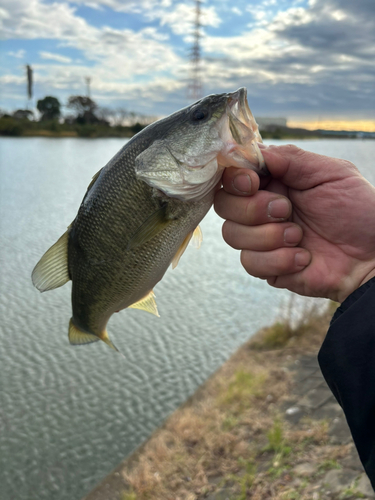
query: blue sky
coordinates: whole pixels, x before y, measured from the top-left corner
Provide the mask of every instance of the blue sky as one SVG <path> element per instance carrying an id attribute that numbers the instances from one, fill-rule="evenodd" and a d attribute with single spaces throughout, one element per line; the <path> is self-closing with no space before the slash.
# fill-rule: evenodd
<path id="1" fill-rule="evenodd" d="M 77 0 L 73 1 L 29 0 L 0 0 L 2 48 L 1 95 L 0 108 L 10 110 L 27 106 L 25 64 L 31 64 L 35 74 L 34 102 L 47 95 L 56 96 L 64 104 L 70 95 L 85 94 L 85 76 L 91 76 L 91 96 L 103 107 L 118 107 L 151 115 L 165 115 L 189 103 L 187 88 L 190 72 L 188 55 L 192 44 L 192 25 L 194 18 L 194 0 Z M 203 0 L 202 5 L 202 70 L 204 94 L 231 91 L 241 86 L 247 87 L 250 107 L 257 116 L 285 116 L 292 122 L 321 121 L 329 120 L 375 122 L 375 0 Z"/>

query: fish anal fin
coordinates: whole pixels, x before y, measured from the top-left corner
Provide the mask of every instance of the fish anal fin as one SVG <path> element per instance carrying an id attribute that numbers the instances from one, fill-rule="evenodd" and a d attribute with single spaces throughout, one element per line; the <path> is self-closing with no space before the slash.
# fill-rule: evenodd
<path id="1" fill-rule="evenodd" d="M 129 306 L 129 308 L 140 309 L 155 315 L 160 318 L 160 316 L 158 312 L 157 305 L 155 300 L 155 296 L 153 291 L 150 291 L 146 296 L 139 301 Z"/>
<path id="2" fill-rule="evenodd" d="M 70 319 L 69 326 L 69 332 L 68 337 L 71 345 L 81 345 L 88 344 L 99 341 L 100 339 L 99 337 L 93 334 L 88 333 L 84 332 L 77 327 L 74 323 L 72 319 Z"/>
<path id="3" fill-rule="evenodd" d="M 42 292 L 60 287 L 70 280 L 68 269 L 68 246 L 69 228 L 58 240 L 58 241 L 47 250 L 35 267 L 32 273 L 32 281 L 35 287 Z"/>
<path id="4" fill-rule="evenodd" d="M 121 354 L 122 357 L 124 357 L 123 355 L 113 343 L 109 338 L 107 331 L 105 330 L 106 331 L 102 332 L 100 339 L 104 342 L 111 348 L 120 354 Z"/>
<path id="5" fill-rule="evenodd" d="M 164 228 L 170 224 L 171 220 L 166 217 L 168 203 L 164 203 L 162 207 L 156 211 L 151 215 L 146 220 L 137 230 L 132 236 L 129 241 L 127 246 L 127 250 L 133 249 L 149 241 L 161 232 Z"/>

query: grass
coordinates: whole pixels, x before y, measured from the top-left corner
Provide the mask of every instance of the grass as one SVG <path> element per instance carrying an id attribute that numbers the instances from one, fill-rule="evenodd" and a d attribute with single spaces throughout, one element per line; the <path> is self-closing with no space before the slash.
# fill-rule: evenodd
<path id="1" fill-rule="evenodd" d="M 125 485 L 121 500 L 202 500 L 218 491 L 231 500 L 313 500 L 326 498 L 315 494 L 317 482 L 322 481 L 327 470 L 340 467 L 340 460 L 349 453 L 347 447 L 328 445 L 328 422 L 304 418 L 295 428 L 286 422 L 280 409 L 289 396 L 292 382 L 290 372 L 283 367 L 307 352 L 316 351 L 324 337 L 332 311 L 330 304 L 328 309 L 316 312 L 310 311 L 297 321 L 288 313 L 288 327 L 293 334 L 281 332 L 282 341 L 261 337 L 251 340 L 241 348 L 204 384 L 188 402 L 171 415 L 162 428 L 158 429 L 137 453 L 125 461 L 120 473 Z M 311 474 L 299 475 L 297 465 L 311 463 Z M 280 331 L 278 325 L 273 331 Z"/>
<path id="2" fill-rule="evenodd" d="M 288 303 L 284 309 L 283 315 L 272 325 L 263 329 L 253 338 L 252 347 L 255 350 L 268 350 L 284 348 L 285 346 L 299 343 L 302 338 L 311 338 L 311 334 L 315 331 L 320 331 L 326 327 L 327 317 L 331 317 L 339 304 L 330 300 L 323 306 L 319 307 L 324 309 L 322 312 L 314 302 L 312 306 L 306 306 L 301 309 L 295 307 L 296 295 L 291 295 Z M 298 315 L 294 314 L 297 309 Z"/>
<path id="3" fill-rule="evenodd" d="M 241 411 L 249 404 L 251 403 L 252 398 L 262 396 L 263 392 L 262 390 L 266 380 L 266 373 L 254 374 L 242 367 L 234 373 L 229 384 L 220 395 L 218 400 L 219 404 L 231 406 L 232 410 Z"/>
<path id="4" fill-rule="evenodd" d="M 137 496 L 135 492 L 123 492 L 121 496 L 121 500 L 137 500 Z"/>

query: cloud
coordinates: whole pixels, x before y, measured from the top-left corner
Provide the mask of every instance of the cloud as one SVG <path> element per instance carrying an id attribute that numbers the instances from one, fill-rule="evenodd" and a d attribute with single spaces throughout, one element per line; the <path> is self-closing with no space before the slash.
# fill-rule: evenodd
<path id="1" fill-rule="evenodd" d="M 42 59 L 54 60 L 55 61 L 63 63 L 69 63 L 73 60 L 71 58 L 57 54 L 52 53 L 43 51 L 40 51 L 39 54 Z"/>
<path id="2" fill-rule="evenodd" d="M 222 0 L 213 5 L 202 3 L 202 22 L 204 26 L 202 71 L 205 92 L 229 91 L 242 86 L 248 87 L 250 99 L 259 110 L 270 114 L 293 113 L 318 113 L 322 109 L 329 113 L 357 112 L 370 117 L 373 98 L 375 35 L 373 28 L 374 0 L 308 0 L 266 0 L 255 2 Z M 33 65 L 40 92 L 48 88 L 63 93 L 84 91 L 84 76 L 92 75 L 92 94 L 99 100 L 135 102 L 139 106 L 159 106 L 158 102 L 164 102 L 164 110 L 170 111 L 186 103 L 185 94 L 188 72 L 187 50 L 190 44 L 194 14 L 193 4 L 176 0 L 92 0 L 58 1 L 48 4 L 41 0 L 2 0 L 0 18 L 3 22 L 2 37 L 21 40 L 54 40 L 54 46 L 72 48 L 79 52 L 73 62 L 70 58 L 50 51 L 39 51 L 42 61 Z M 95 26 L 78 14 L 80 5 L 103 10 L 103 20 L 107 11 L 126 13 L 129 19 L 136 13 L 136 28 L 119 29 L 116 25 Z"/>
<path id="3" fill-rule="evenodd" d="M 25 50 L 21 49 L 17 50 L 19 51 L 11 51 L 7 52 L 7 54 L 13 57 L 23 59 L 26 53 Z"/>
<path id="4" fill-rule="evenodd" d="M 267 23 L 261 22 L 252 29 L 231 37 L 207 37 L 203 42 L 209 68 L 207 72 L 210 85 L 217 81 L 217 75 L 224 70 L 223 85 L 235 84 L 233 88 L 241 84 L 248 87 L 250 95 L 261 97 L 264 105 L 266 101 L 285 113 L 300 109 L 310 113 L 320 109 L 324 113 L 343 114 L 347 112 L 370 116 L 374 111 L 375 106 L 373 88 L 375 72 L 373 61 L 375 54 L 375 32 L 373 25 L 374 3 L 364 0 L 355 2 L 331 0 L 315 0 L 305 7 L 294 7 L 275 13 Z M 264 17 L 260 8 L 257 15 L 259 22 Z"/>

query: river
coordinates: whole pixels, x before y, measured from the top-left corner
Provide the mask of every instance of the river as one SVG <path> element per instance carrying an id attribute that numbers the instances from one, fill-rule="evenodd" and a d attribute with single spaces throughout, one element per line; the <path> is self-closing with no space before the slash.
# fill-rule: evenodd
<path id="1" fill-rule="evenodd" d="M 132 309 L 117 314 L 111 319 L 108 330 L 112 339 L 124 355 L 125 359 L 102 343 L 79 347 L 70 347 L 67 337 L 68 322 L 71 315 L 70 284 L 42 295 L 31 284 L 30 276 L 32 269 L 43 253 L 66 229 L 74 217 L 90 179 L 124 144 L 124 139 L 102 139 L 0 138 L 0 232 L 1 236 L 0 331 L 0 470 L 1 500 L 78 500 L 93 487 L 139 444 L 216 369 L 244 342 L 261 327 L 274 321 L 289 299 L 289 292 L 270 288 L 264 282 L 249 277 L 239 264 L 239 253 L 225 245 L 221 237 L 221 221 L 212 210 L 201 224 L 204 240 L 200 251 L 189 247 L 175 271 L 169 270 L 163 280 L 155 289 L 160 318 Z M 375 183 L 375 141 L 326 139 L 294 142 L 305 149 L 353 161 L 371 183 Z"/>

